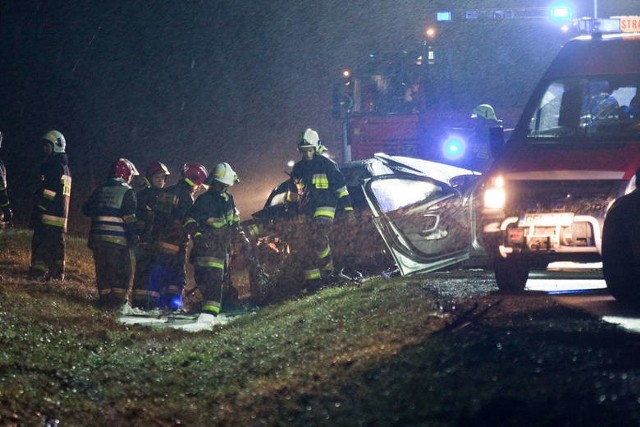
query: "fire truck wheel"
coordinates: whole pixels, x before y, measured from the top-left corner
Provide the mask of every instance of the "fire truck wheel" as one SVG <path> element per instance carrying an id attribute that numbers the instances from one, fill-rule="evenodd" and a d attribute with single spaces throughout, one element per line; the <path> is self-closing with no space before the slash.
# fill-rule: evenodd
<path id="1" fill-rule="evenodd" d="M 528 277 L 530 269 L 529 261 L 525 257 L 519 256 L 512 256 L 506 259 L 500 257 L 496 257 L 493 264 L 495 277 L 499 290 L 505 292 L 520 292 L 524 290 Z"/>
<path id="2" fill-rule="evenodd" d="M 603 268 L 603 273 L 609 293 L 618 301 L 635 305 L 640 305 L 640 295 L 638 289 L 640 282 L 640 250 L 638 242 L 639 232 L 637 225 L 626 223 L 617 223 L 611 220 L 605 222 L 603 230 L 602 250 Z"/>

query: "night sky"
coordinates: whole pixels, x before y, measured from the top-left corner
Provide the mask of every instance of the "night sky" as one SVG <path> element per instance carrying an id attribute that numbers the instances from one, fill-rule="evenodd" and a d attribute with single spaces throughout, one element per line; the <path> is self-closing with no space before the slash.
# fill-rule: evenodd
<path id="1" fill-rule="evenodd" d="M 364 62 L 369 52 L 398 50 L 420 42 L 425 25 L 434 21 L 436 10 L 481 7 L 547 5 L 547 1 L 355 0 L 200 0 L 60 1 L 4 0 L 0 3 L 1 77 L 0 129 L 5 136 L 1 154 L 7 165 L 17 224 L 28 220 L 30 205 L 28 184 L 36 167 L 40 136 L 50 129 L 58 129 L 66 136 L 73 177 L 71 229 L 82 230 L 86 222 L 76 210 L 103 179 L 110 163 L 120 156 L 132 160 L 141 172 L 156 158 L 168 164 L 176 180 L 181 163 L 199 161 L 210 169 L 219 161 L 227 161 L 237 170 L 241 183 L 231 189 L 244 219 L 261 206 L 272 187 L 285 179 L 286 161 L 298 158 L 295 145 L 304 127 L 315 128 L 332 153 L 340 156 L 340 123 L 331 117 L 332 89 L 342 67 Z M 488 47 L 476 37 L 457 40 L 450 28 L 448 54 L 470 57 L 463 67 L 470 76 L 484 76 L 469 82 L 473 90 L 457 84 L 445 88 L 466 108 L 487 100 L 506 107 L 520 107 L 527 99 L 521 88 L 495 90 L 503 79 L 486 69 L 481 52 Z M 532 67 L 509 46 L 502 55 L 526 74 L 524 88 L 532 86 L 544 67 Z M 600 15 L 629 13 L 638 2 L 634 0 L 599 0 Z M 573 1 L 580 15 L 592 14 L 593 1 Z M 498 33 L 489 38 L 494 45 L 509 40 Z"/>

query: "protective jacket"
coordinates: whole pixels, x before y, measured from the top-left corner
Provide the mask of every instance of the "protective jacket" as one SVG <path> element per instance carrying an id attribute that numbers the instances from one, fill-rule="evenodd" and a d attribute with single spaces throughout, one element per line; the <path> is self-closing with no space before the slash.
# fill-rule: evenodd
<path id="1" fill-rule="evenodd" d="M 40 172 L 40 182 L 35 195 L 35 207 L 32 213 L 32 217 L 31 226 L 36 227 L 42 225 L 59 229 L 62 232 L 66 232 L 67 226 L 72 180 L 68 165 L 68 158 L 66 153 L 54 153 L 41 165 Z"/>
<path id="2" fill-rule="evenodd" d="M 323 156 L 315 154 L 311 160 L 303 160 L 296 163 L 293 168 L 290 180 L 288 202 L 298 201 L 298 213 L 314 217 L 322 216 L 334 219 L 337 207 L 348 212 L 353 210 L 351 200 L 346 185 L 345 179 L 335 162 Z"/>
<path id="3" fill-rule="evenodd" d="M 157 197 L 160 193 L 162 189 L 149 184 L 137 193 L 137 207 L 136 211 L 137 229 L 139 235 L 142 240 L 150 239 L 152 232 L 152 226 L 154 218 L 154 214 L 153 209 L 155 205 Z"/>
<path id="4" fill-rule="evenodd" d="M 171 254 L 177 254 L 188 242 L 188 236 L 182 227 L 184 218 L 187 212 L 193 204 L 194 200 L 191 192 L 193 185 L 183 179 L 174 185 L 161 190 L 157 196 L 153 208 L 154 213 L 153 228 L 153 236 L 154 240 L 158 246 L 158 250 L 164 253 Z"/>
<path id="5" fill-rule="evenodd" d="M 136 194 L 130 185 L 121 178 L 108 178 L 105 183 L 95 190 L 87 201 L 82 206 L 83 213 L 92 218 L 92 222 L 88 245 L 93 253 L 100 306 L 108 308 L 115 308 L 121 306 L 126 300 L 133 271 L 132 247 L 137 239 L 135 214 L 136 210 Z"/>
<path id="6" fill-rule="evenodd" d="M 137 236 L 136 229 L 136 218 L 135 214 L 137 205 L 136 194 L 132 187 L 120 178 L 109 178 L 103 185 L 94 191 L 82 208 L 84 214 L 92 218 L 92 222 L 88 245 L 92 247 L 97 241 L 110 243 L 123 246 L 131 246 L 135 241 Z"/>

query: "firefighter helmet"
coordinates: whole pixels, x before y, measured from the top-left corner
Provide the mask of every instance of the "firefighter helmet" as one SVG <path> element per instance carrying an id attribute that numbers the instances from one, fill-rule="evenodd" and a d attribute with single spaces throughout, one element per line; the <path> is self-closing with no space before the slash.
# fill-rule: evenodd
<path id="1" fill-rule="evenodd" d="M 170 173 L 168 167 L 163 163 L 159 161 L 153 161 L 147 168 L 145 177 L 146 176 L 147 178 L 151 178 L 157 173 L 161 172 L 165 175 L 170 175 Z"/>
<path id="2" fill-rule="evenodd" d="M 307 128 L 303 133 L 302 137 L 298 144 L 298 149 L 314 148 L 317 152 L 322 145 L 318 134 L 314 129 Z"/>
<path id="3" fill-rule="evenodd" d="M 191 163 L 187 164 L 183 164 L 182 173 L 183 178 L 187 179 L 197 186 L 202 185 L 205 181 L 208 176 L 208 172 L 206 168 L 202 165 L 198 163 Z"/>
<path id="4" fill-rule="evenodd" d="M 214 169 L 213 173 L 209 176 L 208 183 L 213 185 L 213 181 L 217 181 L 225 185 L 230 186 L 239 181 L 238 177 L 235 171 L 231 167 L 227 162 L 223 162 L 217 164 Z"/>
<path id="5" fill-rule="evenodd" d="M 494 109 L 491 105 L 487 104 L 480 104 L 473 109 L 471 117 L 473 118 L 477 118 L 479 117 L 484 119 L 497 121 L 497 117 Z"/>
<path id="6" fill-rule="evenodd" d="M 66 141 L 62 133 L 56 130 L 51 130 L 41 137 L 45 140 L 49 141 L 52 145 L 54 153 L 65 153 Z"/>
<path id="7" fill-rule="evenodd" d="M 123 158 L 120 158 L 113 163 L 111 169 L 111 176 L 114 178 L 121 178 L 128 182 L 134 176 L 139 175 L 138 171 L 133 163 L 127 159 Z"/>

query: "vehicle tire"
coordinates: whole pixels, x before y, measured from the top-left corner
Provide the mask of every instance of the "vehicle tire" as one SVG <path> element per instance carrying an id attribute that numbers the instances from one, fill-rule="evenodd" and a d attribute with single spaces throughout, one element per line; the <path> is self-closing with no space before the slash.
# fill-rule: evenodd
<path id="1" fill-rule="evenodd" d="M 530 267 L 529 261 L 524 256 L 512 256 L 507 258 L 495 257 L 493 264 L 495 279 L 497 283 L 499 290 L 505 292 L 520 292 L 524 290 L 529 275 Z"/>
<path id="2" fill-rule="evenodd" d="M 637 224 L 619 223 L 610 220 L 605 222 L 603 230 L 602 250 L 603 266 L 603 275 L 609 292 L 618 301 L 635 305 L 640 305 L 640 265 L 639 248 L 633 246 L 638 246 L 639 232 Z"/>

